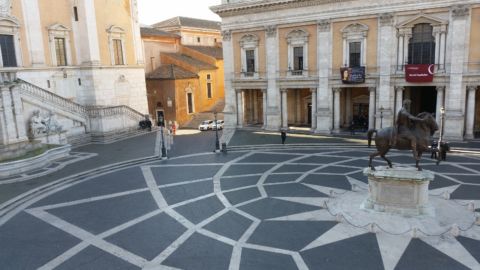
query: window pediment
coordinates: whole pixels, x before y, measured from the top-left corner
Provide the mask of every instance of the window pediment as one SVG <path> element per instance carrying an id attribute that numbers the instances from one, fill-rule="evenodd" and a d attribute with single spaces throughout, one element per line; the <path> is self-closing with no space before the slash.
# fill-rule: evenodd
<path id="1" fill-rule="evenodd" d="M 257 47 L 259 42 L 259 38 L 256 35 L 252 34 L 246 34 L 248 35 L 244 35 L 240 40 L 240 46 L 246 48 L 252 48 Z"/>
<path id="2" fill-rule="evenodd" d="M 16 18 L 12 17 L 8 16 L 10 17 L 6 17 L 0 18 L 0 32 L 5 33 L 10 33 L 12 34 L 16 32 L 20 26 L 20 24 Z"/>
<path id="3" fill-rule="evenodd" d="M 360 23 L 353 23 L 344 27 L 341 31 L 343 34 L 344 38 L 351 37 L 366 37 L 369 29 L 367 25 Z"/>
<path id="4" fill-rule="evenodd" d="M 288 43 L 290 44 L 295 43 L 299 43 L 299 44 L 307 42 L 308 41 L 309 33 L 303 30 L 299 29 L 297 30 L 293 30 L 288 33 L 286 37 Z"/>
<path id="5" fill-rule="evenodd" d="M 118 34 L 120 35 L 125 33 L 125 30 L 122 28 L 118 26 L 112 25 L 108 28 L 107 27 L 107 32 L 111 34 Z"/>
<path id="6" fill-rule="evenodd" d="M 448 21 L 438 18 L 434 16 L 423 14 L 418 14 L 418 15 L 405 21 L 398 24 L 396 27 L 400 29 L 405 28 L 412 28 L 417 24 L 427 23 L 433 26 L 442 25 L 447 25 Z"/>
<path id="7" fill-rule="evenodd" d="M 48 27 L 48 30 L 51 31 L 69 31 L 71 30 L 67 27 L 61 24 L 57 23 L 54 24 Z"/>

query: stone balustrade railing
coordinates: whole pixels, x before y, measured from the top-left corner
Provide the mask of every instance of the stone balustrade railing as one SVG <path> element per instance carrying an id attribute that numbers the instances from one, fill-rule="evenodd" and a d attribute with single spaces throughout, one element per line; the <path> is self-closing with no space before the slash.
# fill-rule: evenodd
<path id="1" fill-rule="evenodd" d="M 100 117 L 104 117 L 120 115 L 126 115 L 132 119 L 136 121 L 139 121 L 144 119 L 144 114 L 141 113 L 129 107 L 124 105 L 119 105 L 121 106 L 106 107 L 102 107 L 92 106 L 87 108 L 88 114 L 89 116 L 93 118 Z"/>
<path id="2" fill-rule="evenodd" d="M 75 114 L 80 115 L 84 118 L 88 116 L 86 107 L 46 90 L 25 81 L 19 79 L 20 82 L 21 92 L 22 95 L 27 95 L 35 97 L 40 99 L 45 102 L 47 102 L 55 106 L 61 107 L 63 109 Z"/>

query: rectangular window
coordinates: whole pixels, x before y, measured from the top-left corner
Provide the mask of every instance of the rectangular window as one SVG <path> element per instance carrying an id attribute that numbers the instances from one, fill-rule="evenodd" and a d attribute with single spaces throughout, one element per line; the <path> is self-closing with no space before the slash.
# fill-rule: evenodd
<path id="1" fill-rule="evenodd" d="M 359 67 L 361 64 L 361 43 L 359 42 L 350 42 L 349 45 L 349 67 Z"/>
<path id="2" fill-rule="evenodd" d="M 212 91 L 211 82 L 207 82 L 207 98 L 210 99 L 212 98 Z"/>
<path id="3" fill-rule="evenodd" d="M 54 38 L 56 55 L 57 65 L 58 66 L 66 66 L 67 64 L 66 58 L 65 39 L 63 38 Z"/>
<path id="4" fill-rule="evenodd" d="M 211 75 L 209 74 L 207 74 L 206 78 L 207 76 L 207 80 L 210 80 L 211 79 Z"/>
<path id="5" fill-rule="evenodd" d="M 301 71 L 304 69 L 303 64 L 303 47 L 295 47 L 293 48 L 294 60 L 294 68 L 293 66 L 294 71 Z"/>
<path id="6" fill-rule="evenodd" d="M 200 37 L 197 37 L 197 43 L 200 43 L 200 39 L 201 41 Z"/>
<path id="7" fill-rule="evenodd" d="M 14 43 L 14 39 L 13 35 L 0 35 L 0 44 L 3 63 L 3 67 L 16 67 L 17 65 L 15 51 Z"/>
<path id="8" fill-rule="evenodd" d="M 190 114 L 194 112 L 193 107 L 193 94 L 191 93 L 187 93 L 187 112 Z"/>
<path id="9" fill-rule="evenodd" d="M 74 16 L 74 20 L 77 21 L 78 21 L 78 10 L 76 6 L 73 7 Z"/>
<path id="10" fill-rule="evenodd" d="M 117 65 L 124 65 L 123 53 L 122 42 L 120 39 L 113 39 L 114 60 L 114 64 Z"/>
<path id="11" fill-rule="evenodd" d="M 245 76 L 253 76 L 255 71 L 255 51 L 253 50 L 247 50 L 245 51 L 246 55 L 246 68 L 247 68 Z"/>

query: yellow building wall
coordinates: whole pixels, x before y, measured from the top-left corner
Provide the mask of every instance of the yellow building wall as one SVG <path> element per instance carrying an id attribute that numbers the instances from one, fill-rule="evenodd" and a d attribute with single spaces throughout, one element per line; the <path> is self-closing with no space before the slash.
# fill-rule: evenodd
<path id="1" fill-rule="evenodd" d="M 287 36 L 291 31 L 296 30 L 302 30 L 308 33 L 308 70 L 313 71 L 317 71 L 317 50 L 316 52 L 317 44 L 317 25 L 304 25 L 306 26 L 301 26 L 283 27 L 279 29 L 279 44 L 280 60 L 279 58 L 280 73 L 285 75 L 288 70 L 288 49 Z"/>
<path id="2" fill-rule="evenodd" d="M 97 24 L 97 28 L 99 44 L 101 63 L 103 65 L 111 65 L 111 60 L 107 29 L 113 25 L 120 27 L 125 30 L 125 47 L 124 49 L 126 58 L 124 61 L 126 65 L 132 65 L 136 64 L 134 50 L 131 20 L 130 1 L 128 0 L 95 0 L 95 7 Z"/>
<path id="3" fill-rule="evenodd" d="M 73 65 L 76 61 L 76 56 L 75 51 L 74 40 L 72 32 L 72 16 L 73 12 L 72 7 L 68 1 L 49 0 L 43 0 L 39 2 L 39 7 L 42 33 L 43 37 L 43 43 L 45 55 L 45 61 L 47 65 L 52 66 L 56 66 L 56 63 L 52 63 L 52 58 L 50 48 L 48 28 L 52 25 L 57 23 L 63 25 L 71 30 L 70 33 L 70 52 L 72 57 L 71 62 L 66 65 Z M 53 13 L 56 16 L 52 16 Z"/>
<path id="4" fill-rule="evenodd" d="M 369 29 L 367 35 L 367 46 L 366 63 L 367 71 L 376 71 L 377 63 L 377 43 L 378 27 L 377 29 L 378 21 L 375 17 L 371 19 L 367 19 L 346 21 L 332 23 L 333 37 L 333 54 L 332 52 L 333 60 L 333 66 L 334 70 L 339 70 L 339 68 L 343 66 L 343 34 L 341 31 L 342 29 L 350 24 L 357 23 L 361 23 L 367 25 Z"/>
<path id="5" fill-rule="evenodd" d="M 189 87 L 193 89 L 192 94 L 193 92 L 194 113 L 200 112 L 201 111 L 198 105 L 200 83 L 198 79 L 186 79 L 182 80 L 176 80 L 175 83 L 176 94 L 175 98 L 176 120 L 179 124 L 181 126 L 185 124 L 193 118 L 193 114 L 187 114 L 187 94 L 184 90 Z"/>
<path id="6" fill-rule="evenodd" d="M 20 30 L 20 43 L 22 55 L 23 66 L 28 67 L 32 66 L 31 65 L 31 60 L 28 52 L 28 48 L 26 36 L 26 31 L 25 27 L 20 27 L 19 32 Z M 18 19 L 21 26 L 25 25 L 22 9 L 22 5 L 21 1 L 12 1 L 12 6 L 11 15 Z"/>
<path id="7" fill-rule="evenodd" d="M 476 70 L 480 70 L 480 31 L 477 30 L 480 29 L 480 8 L 472 8 L 471 13 L 470 41 L 469 54 L 469 69 Z"/>
<path id="8" fill-rule="evenodd" d="M 249 31 L 251 32 L 233 33 L 232 38 L 234 53 L 234 70 L 237 77 L 241 72 L 241 54 L 240 41 L 242 37 L 248 34 L 252 34 L 257 36 L 259 40 L 258 47 L 258 72 L 264 75 L 266 71 L 266 62 L 265 39 L 265 31 Z"/>

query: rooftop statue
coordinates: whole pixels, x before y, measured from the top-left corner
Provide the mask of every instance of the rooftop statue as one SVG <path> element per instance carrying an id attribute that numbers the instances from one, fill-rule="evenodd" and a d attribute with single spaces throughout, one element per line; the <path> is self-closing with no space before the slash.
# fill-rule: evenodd
<path id="1" fill-rule="evenodd" d="M 375 170 L 372 161 L 374 157 L 379 156 L 385 160 L 390 168 L 392 167 L 392 162 L 385 156 L 391 148 L 402 150 L 412 150 L 414 158 L 416 162 L 416 168 L 420 171 L 422 170 L 419 164 L 423 151 L 424 152 L 428 150 L 430 143 L 431 137 L 438 128 L 438 125 L 431 113 L 423 112 L 416 116 L 410 115 L 410 107 L 411 101 L 407 99 L 403 101 L 403 106 L 397 114 L 396 123 L 396 127 L 389 127 L 381 129 L 378 131 L 374 129 L 369 130 L 367 134 L 368 138 L 368 145 L 370 148 L 373 134 L 376 133 L 375 140 L 377 151 L 369 155 L 369 167 L 373 170 Z"/>

